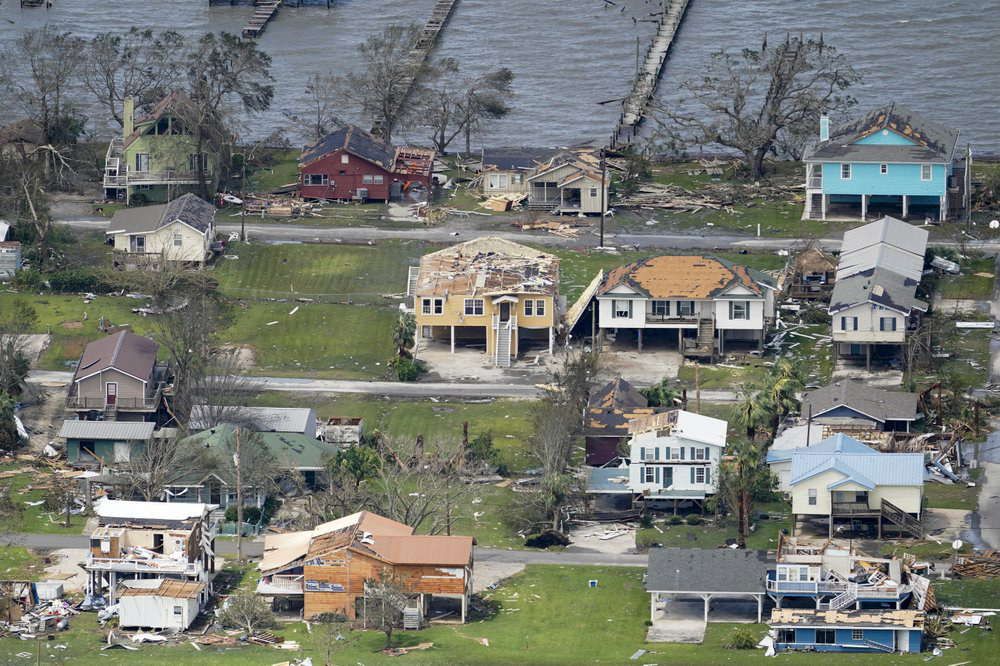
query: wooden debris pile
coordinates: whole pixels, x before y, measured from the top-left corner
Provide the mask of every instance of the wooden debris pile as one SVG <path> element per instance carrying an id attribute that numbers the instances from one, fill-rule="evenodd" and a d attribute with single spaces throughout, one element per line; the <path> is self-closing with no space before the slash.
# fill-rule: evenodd
<path id="1" fill-rule="evenodd" d="M 321 217 L 322 208 L 315 203 L 281 197 L 269 197 L 252 195 L 247 197 L 244 203 L 244 210 L 247 215 L 256 215 L 262 217 Z"/>
<path id="2" fill-rule="evenodd" d="M 1000 577 L 1000 552 L 993 550 L 980 550 L 968 555 L 962 555 L 957 557 L 952 567 L 952 572 L 955 576 L 963 578 L 988 579 Z"/>
<path id="3" fill-rule="evenodd" d="M 701 192 L 695 192 L 676 185 L 668 185 L 656 183 L 647 183 L 640 186 L 638 191 L 621 199 L 615 206 L 627 208 L 668 209 L 692 212 L 698 212 L 704 209 L 716 210 L 725 209 L 729 210 L 735 202 L 732 198 L 719 197 L 711 191 Z"/>
<path id="4" fill-rule="evenodd" d="M 560 220 L 515 220 L 511 224 L 522 231 L 539 230 L 544 230 L 561 237 L 570 238 L 578 238 L 581 232 L 583 227 L 593 225 L 585 218 L 569 218 L 573 221 L 568 222 Z"/>
<path id="5" fill-rule="evenodd" d="M 490 210 L 501 212 L 509 211 L 516 207 L 520 207 L 528 198 L 527 193 L 507 193 L 493 195 L 480 202 L 479 205 Z"/>

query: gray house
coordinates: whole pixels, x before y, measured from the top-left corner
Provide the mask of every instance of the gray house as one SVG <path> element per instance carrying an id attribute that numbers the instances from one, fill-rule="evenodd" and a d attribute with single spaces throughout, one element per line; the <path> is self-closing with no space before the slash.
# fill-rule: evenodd
<path id="1" fill-rule="evenodd" d="M 914 393 L 891 391 L 870 386 L 862 379 L 852 378 L 838 381 L 804 394 L 802 398 L 802 414 L 807 415 L 811 412 L 813 422 L 822 425 L 828 425 L 835 429 L 894 431 L 909 432 L 912 423 L 917 420 L 917 408 L 918 396 Z"/>

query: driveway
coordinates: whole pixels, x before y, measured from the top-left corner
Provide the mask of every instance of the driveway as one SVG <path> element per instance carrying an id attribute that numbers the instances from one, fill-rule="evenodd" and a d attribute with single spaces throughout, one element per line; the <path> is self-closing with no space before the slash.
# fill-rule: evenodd
<path id="1" fill-rule="evenodd" d="M 1000 549 L 1000 464 L 994 463 L 982 462 L 983 474 L 980 479 L 982 487 L 980 491 L 978 508 L 980 537 L 984 544 L 992 549 Z"/>
<path id="2" fill-rule="evenodd" d="M 652 624 L 647 633 L 647 642 L 702 643 L 707 625 L 704 619 L 704 603 L 701 599 L 684 596 L 679 598 L 669 597 L 657 608 Z M 755 623 L 757 616 L 757 601 L 734 599 L 718 599 L 710 602 L 709 615 L 709 622 L 718 623 Z"/>

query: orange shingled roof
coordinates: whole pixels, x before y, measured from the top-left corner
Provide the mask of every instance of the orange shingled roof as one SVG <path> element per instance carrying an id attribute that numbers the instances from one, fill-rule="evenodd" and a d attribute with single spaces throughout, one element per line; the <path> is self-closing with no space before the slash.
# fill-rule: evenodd
<path id="1" fill-rule="evenodd" d="M 409 536 L 375 536 L 374 543 L 367 546 L 388 562 L 395 564 L 416 564 L 446 566 L 466 566 L 472 557 L 473 538 L 469 536 L 445 536 L 411 535 Z"/>
<path id="2" fill-rule="evenodd" d="M 738 284 L 759 295 L 762 291 L 744 266 L 731 264 L 714 257 L 691 255 L 663 255 L 642 259 L 610 271 L 599 291 L 602 295 L 621 284 L 625 284 L 647 294 L 649 298 L 710 298 L 725 289 Z"/>

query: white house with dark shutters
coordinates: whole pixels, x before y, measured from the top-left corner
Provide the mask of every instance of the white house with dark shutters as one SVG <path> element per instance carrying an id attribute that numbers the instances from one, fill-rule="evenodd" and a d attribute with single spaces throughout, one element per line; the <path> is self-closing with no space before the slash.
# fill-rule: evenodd
<path id="1" fill-rule="evenodd" d="M 629 424 L 631 457 L 628 472 L 628 489 L 636 500 L 671 504 L 681 501 L 700 503 L 716 492 L 717 472 L 721 455 L 726 443 L 727 425 L 725 421 L 681 410 L 670 411 L 634 419 Z"/>

